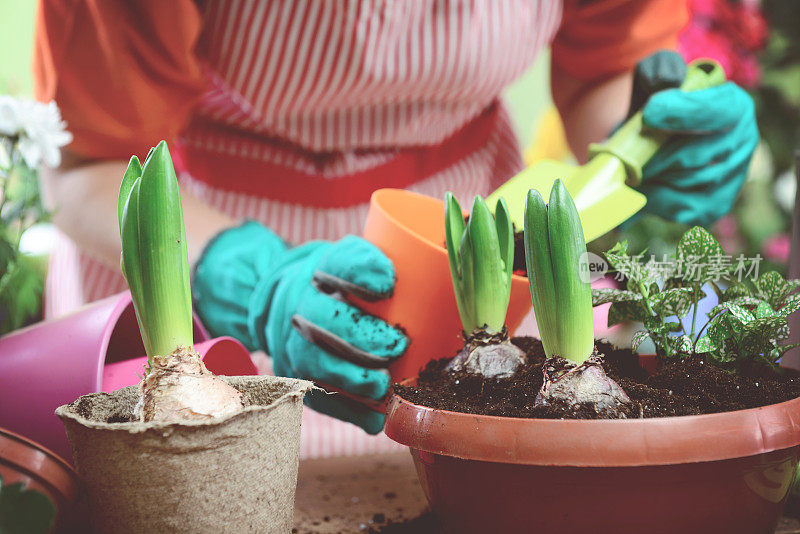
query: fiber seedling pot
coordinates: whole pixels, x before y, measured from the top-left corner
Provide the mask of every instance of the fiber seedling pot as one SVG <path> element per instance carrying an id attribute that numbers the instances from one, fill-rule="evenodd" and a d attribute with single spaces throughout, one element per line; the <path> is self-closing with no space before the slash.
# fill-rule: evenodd
<path id="1" fill-rule="evenodd" d="M 408 191 L 392 189 L 381 189 L 372 194 L 363 236 L 378 247 L 393 261 L 397 275 L 397 281 L 392 298 L 370 303 L 358 302 L 360 307 L 392 324 L 399 324 L 407 331 L 412 342 L 404 355 L 396 360 L 389 368 L 393 381 L 398 382 L 415 376 L 436 354 L 453 354 L 463 346 L 462 326 L 456 304 L 445 242 L 444 205 L 441 200 Z M 506 319 L 509 332 L 513 333 L 532 307 L 527 277 L 512 275 L 511 294 Z M 419 295 L 425 295 L 426 305 L 420 305 Z"/>
<path id="2" fill-rule="evenodd" d="M 388 404 L 385 431 L 390 438 L 410 447 L 420 481 L 430 504 L 448 532 L 471 533 L 499 532 L 576 533 L 663 533 L 704 534 L 716 532 L 749 534 L 774 531 L 782 511 L 800 455 L 800 399 L 753 409 L 705 415 L 628 420 L 554 420 L 511 418 L 450 412 L 416 405 L 396 396 Z"/>
<path id="3" fill-rule="evenodd" d="M 154 423 L 128 422 L 107 422 L 129 418 L 138 399 L 138 387 L 130 386 L 111 393 L 97 393 L 83 396 L 71 404 L 59 407 L 55 412 L 64 423 L 73 452 L 76 468 L 87 489 L 92 527 L 95 532 L 237 532 L 286 533 L 292 529 L 303 397 L 312 385 L 306 380 L 260 376 L 222 378 L 246 395 L 251 404 L 241 412 L 209 422 Z"/>
<path id="4" fill-rule="evenodd" d="M 67 460 L 71 460 L 70 449 L 62 425 L 54 414 L 56 408 L 85 394 L 116 389 L 139 382 L 146 358 L 129 291 L 126 291 L 86 306 L 71 314 L 18 330 L 0 338 L 0 388 L 3 400 L 0 404 L 0 426 L 35 440 Z M 229 338 L 210 339 L 199 320 L 194 319 L 194 340 L 196 349 L 211 372 L 224 375 L 257 374 L 248 352 L 238 342 Z"/>

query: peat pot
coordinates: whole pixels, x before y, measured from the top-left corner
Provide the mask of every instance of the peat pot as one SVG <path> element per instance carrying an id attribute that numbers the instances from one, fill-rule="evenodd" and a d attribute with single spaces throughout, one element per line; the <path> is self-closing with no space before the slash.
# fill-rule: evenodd
<path id="1" fill-rule="evenodd" d="M 190 421 L 178 423 L 107 422 L 128 419 L 138 399 L 138 388 L 132 385 L 110 393 L 95 393 L 81 397 L 73 403 L 59 407 L 56 412 L 63 422 L 72 448 L 76 469 L 86 487 L 91 525 L 94 532 L 231 532 L 286 533 L 292 529 L 303 398 L 311 386 L 309 381 L 265 376 L 222 378 L 246 395 L 250 403 L 242 412 L 207 422 Z"/>
<path id="2" fill-rule="evenodd" d="M 86 394 L 103 391 L 107 392 L 139 383 L 147 360 L 129 291 L 87 305 L 68 315 L 35 324 L 0 337 L 0 426 L 38 442 L 70 461 L 70 451 L 62 425 L 54 414 L 55 408 Z M 238 341 L 230 338 L 211 339 L 199 321 L 194 318 L 194 336 L 195 348 L 213 374 L 234 376 L 252 374 L 257 372 L 247 351 Z"/>

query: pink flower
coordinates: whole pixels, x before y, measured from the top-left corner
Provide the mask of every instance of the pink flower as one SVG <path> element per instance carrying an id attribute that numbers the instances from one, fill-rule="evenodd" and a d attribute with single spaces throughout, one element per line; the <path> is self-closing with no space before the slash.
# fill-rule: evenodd
<path id="1" fill-rule="evenodd" d="M 690 22 L 679 37 L 679 50 L 688 61 L 700 57 L 709 57 L 720 62 L 730 79 L 744 86 L 751 86 L 757 84 L 760 76 L 756 55 L 765 45 L 768 35 L 768 27 L 756 3 L 731 0 L 690 0 L 690 8 L 692 15 Z"/>
<path id="2" fill-rule="evenodd" d="M 714 233 L 719 237 L 731 238 L 738 236 L 738 224 L 734 216 L 728 214 L 719 219 L 715 224 Z"/>
<path id="3" fill-rule="evenodd" d="M 788 234 L 778 234 L 772 236 L 765 241 L 763 245 L 764 256 L 768 259 L 780 263 L 787 263 L 790 255 L 791 241 Z"/>

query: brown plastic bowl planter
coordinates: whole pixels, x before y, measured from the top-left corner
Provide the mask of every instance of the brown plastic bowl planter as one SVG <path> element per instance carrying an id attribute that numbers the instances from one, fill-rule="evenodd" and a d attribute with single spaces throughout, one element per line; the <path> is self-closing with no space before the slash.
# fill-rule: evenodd
<path id="1" fill-rule="evenodd" d="M 79 495 L 79 484 L 77 474 L 63 459 L 44 447 L 15 433 L 0 428 L 0 473 L 4 485 L 18 483 L 22 483 L 25 487 L 42 493 L 48 497 L 56 508 L 55 530 L 69 531 L 74 525 L 75 515 L 74 507 Z"/>
<path id="2" fill-rule="evenodd" d="M 748 534 L 773 532 L 782 511 L 800 455 L 800 399 L 754 409 L 706 415 L 632 420 L 542 420 L 475 415 L 445 411 L 416 405 L 396 396 L 389 400 L 385 431 L 390 438 L 410 447 L 420 481 L 430 504 L 448 532 L 471 533 L 499 532 L 574 533 L 616 533 Z"/>
<path id="3" fill-rule="evenodd" d="M 300 431 L 303 398 L 312 383 L 302 380 L 265 376 L 222 378 L 246 395 L 251 404 L 241 412 L 209 421 L 176 423 L 106 422 L 117 414 L 130 414 L 138 399 L 138 386 L 130 386 L 110 393 L 95 393 L 81 397 L 74 403 L 59 407 L 56 413 L 64 423 L 73 452 L 76 468 L 86 487 L 91 528 L 95 532 L 239 532 L 284 533 L 292 529 L 299 453 Z"/>

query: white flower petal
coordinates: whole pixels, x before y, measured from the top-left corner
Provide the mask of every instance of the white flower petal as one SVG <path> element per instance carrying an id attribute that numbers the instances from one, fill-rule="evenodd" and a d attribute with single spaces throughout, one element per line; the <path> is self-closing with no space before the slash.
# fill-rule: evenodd
<path id="1" fill-rule="evenodd" d="M 60 164 L 60 147 L 67 145 L 72 141 L 72 135 L 65 129 L 66 125 L 62 119 L 58 108 L 55 102 L 41 103 L 28 99 L 20 100 L 5 96 L 0 96 L 0 134 L 19 135 L 18 148 L 27 165 L 35 169 L 43 162 L 49 166 L 56 166 Z"/>
<path id="2" fill-rule="evenodd" d="M 27 166 L 32 169 L 38 169 L 40 163 L 42 159 L 42 149 L 37 143 L 30 139 L 24 136 L 20 138 L 17 144 L 17 149 L 22 156 Z"/>
<path id="3" fill-rule="evenodd" d="M 9 136 L 13 136 L 17 134 L 20 128 L 18 110 L 20 101 L 7 95 L 0 95 L 0 134 Z"/>

